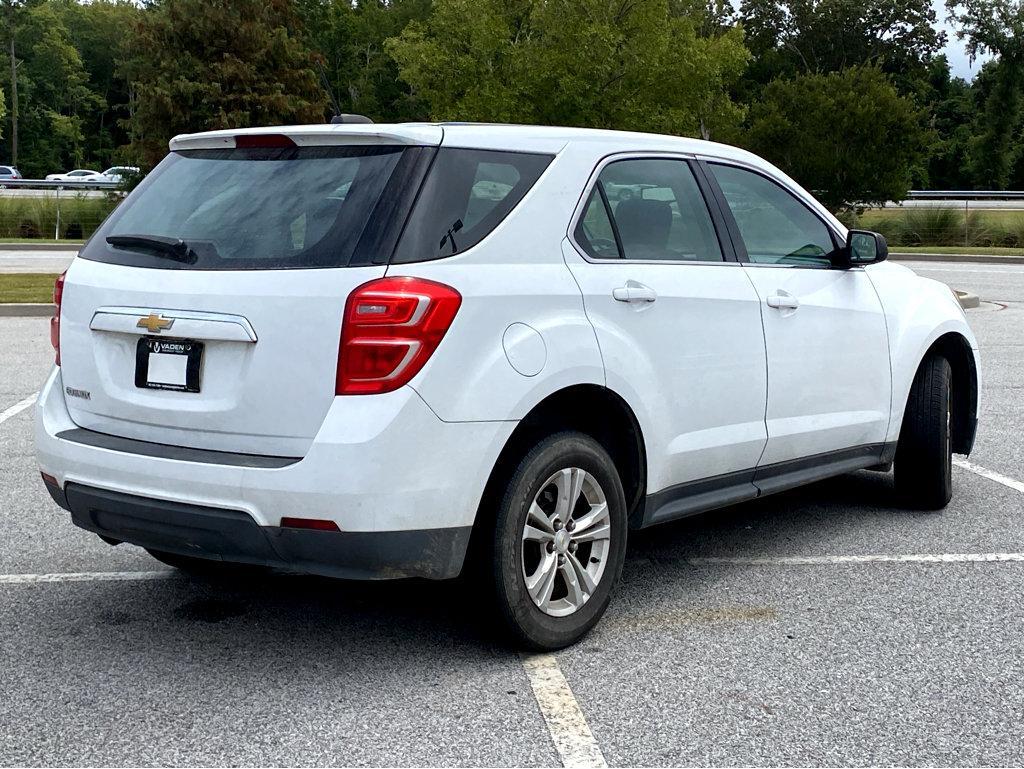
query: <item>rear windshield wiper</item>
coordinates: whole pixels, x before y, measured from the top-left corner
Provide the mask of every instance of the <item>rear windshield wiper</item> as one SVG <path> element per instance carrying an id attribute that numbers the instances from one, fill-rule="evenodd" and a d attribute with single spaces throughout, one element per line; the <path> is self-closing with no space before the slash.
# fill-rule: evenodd
<path id="1" fill-rule="evenodd" d="M 105 239 L 108 244 L 116 247 L 133 248 L 151 252 L 156 256 L 167 258 L 190 264 L 195 263 L 197 256 L 188 243 L 181 239 L 154 235 L 136 234 L 109 235 Z"/>

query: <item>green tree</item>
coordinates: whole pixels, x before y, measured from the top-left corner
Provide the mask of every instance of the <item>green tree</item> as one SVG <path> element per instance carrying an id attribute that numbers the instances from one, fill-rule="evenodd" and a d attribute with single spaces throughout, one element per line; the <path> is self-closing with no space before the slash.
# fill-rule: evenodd
<path id="1" fill-rule="evenodd" d="M 1021 135 L 1022 90 L 1024 86 L 1024 4 L 1019 0 L 950 0 L 947 6 L 952 18 L 959 26 L 958 35 L 966 40 L 968 52 L 973 56 L 988 52 L 999 58 L 989 65 L 991 80 L 978 133 L 973 141 L 971 151 L 971 166 L 975 182 L 979 187 L 1005 189 L 1020 153 Z"/>
<path id="2" fill-rule="evenodd" d="M 747 43 L 754 55 L 750 74 L 756 82 L 765 83 L 779 76 L 840 71 L 853 66 L 874 65 L 891 75 L 901 91 L 915 90 L 916 82 L 926 77 L 929 61 L 942 49 L 946 35 L 936 28 L 936 15 L 930 0 L 742 0 L 739 15 L 747 36 Z"/>
<path id="3" fill-rule="evenodd" d="M 430 9 L 430 0 L 302 0 L 298 4 L 310 44 L 323 58 L 328 82 L 341 112 L 362 114 L 381 122 L 399 122 L 426 118 L 426 106 L 411 96 L 409 86 L 400 77 L 397 64 L 384 48 L 385 40 L 400 34 L 410 21 L 427 19 Z"/>
<path id="4" fill-rule="evenodd" d="M 84 3 L 73 0 L 48 0 L 68 31 L 70 40 L 79 53 L 87 76 L 87 86 L 98 97 L 97 108 L 82 114 L 83 152 L 88 162 L 105 167 L 117 162 L 132 160 L 120 148 L 128 142 L 128 135 L 120 123 L 129 117 L 128 108 L 129 97 L 128 84 L 117 70 L 117 62 L 123 55 L 125 43 L 131 30 L 144 10 L 129 0 L 94 0 Z"/>
<path id="5" fill-rule="evenodd" d="M 83 123 L 85 114 L 104 107 L 104 101 L 88 87 L 88 77 L 81 57 L 71 38 L 69 30 L 51 2 L 19 7 L 15 15 L 14 42 L 17 78 L 13 83 L 8 68 L 0 68 L 0 83 L 5 89 L 17 86 L 18 138 L 18 165 L 26 176 L 36 176 L 82 163 L 85 157 Z M 0 144 L 0 152 L 13 157 L 13 130 L 10 141 Z"/>
<path id="6" fill-rule="evenodd" d="M 740 121 L 742 110 L 729 96 L 729 88 L 740 77 L 748 56 L 740 30 L 733 28 L 708 30 L 708 18 L 679 4 L 658 0 L 437 0 L 426 22 L 413 21 L 385 47 L 399 65 L 402 78 L 411 85 L 413 95 L 427 102 L 431 116 L 438 119 L 516 122 L 657 131 L 668 133 L 712 135 Z"/>
<path id="7" fill-rule="evenodd" d="M 129 40 L 121 71 L 131 88 L 130 116 L 126 121 L 134 146 L 145 165 L 155 164 L 166 152 L 167 141 L 177 133 L 272 124 L 319 122 L 325 118 L 326 96 L 318 80 L 315 57 L 303 43 L 300 20 L 293 3 L 288 0 L 164 0 L 148 7 L 128 34 Z"/>
<path id="8" fill-rule="evenodd" d="M 951 78 L 948 63 L 944 55 L 934 59 L 930 68 L 928 83 L 929 87 L 927 108 L 930 112 L 929 125 L 936 132 L 937 140 L 930 153 L 927 163 L 927 185 L 934 189 L 968 189 L 973 185 L 968 166 L 968 159 L 973 133 L 976 128 L 977 107 L 976 102 L 977 89 L 961 78 Z"/>
<path id="9" fill-rule="evenodd" d="M 885 74 L 873 67 L 857 67 L 835 73 L 801 75 L 789 80 L 777 79 L 765 88 L 759 101 L 752 105 L 745 145 L 772 161 L 812 191 L 832 210 L 905 198 L 915 176 L 922 170 L 933 136 L 923 125 L 923 116 L 910 99 L 899 96 Z"/>

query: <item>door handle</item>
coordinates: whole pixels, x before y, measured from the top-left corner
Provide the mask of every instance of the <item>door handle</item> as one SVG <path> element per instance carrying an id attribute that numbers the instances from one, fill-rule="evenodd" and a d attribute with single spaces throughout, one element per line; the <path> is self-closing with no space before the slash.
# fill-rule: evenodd
<path id="1" fill-rule="evenodd" d="M 799 306 L 799 301 L 796 297 L 780 292 L 767 297 L 766 302 L 769 307 L 780 309 L 791 309 L 796 310 Z"/>
<path id="2" fill-rule="evenodd" d="M 651 288 L 635 281 L 629 280 L 624 287 L 618 287 L 613 289 L 612 294 L 613 298 L 617 301 L 632 303 L 647 303 L 654 302 L 657 298 L 656 292 Z"/>

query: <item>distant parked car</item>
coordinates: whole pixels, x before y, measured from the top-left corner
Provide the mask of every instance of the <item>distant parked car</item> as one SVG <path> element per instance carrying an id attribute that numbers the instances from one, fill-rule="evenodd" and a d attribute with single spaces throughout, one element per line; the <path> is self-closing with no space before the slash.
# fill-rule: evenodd
<path id="1" fill-rule="evenodd" d="M 123 182 L 130 178 L 138 176 L 142 173 L 140 167 L 122 166 L 115 166 L 109 168 L 102 172 L 102 176 L 108 180 L 119 183 Z"/>
<path id="2" fill-rule="evenodd" d="M 65 173 L 61 173 L 49 174 L 44 178 L 48 181 L 87 181 L 92 180 L 99 181 L 103 181 L 103 174 L 95 170 L 83 169 L 78 169 Z"/>

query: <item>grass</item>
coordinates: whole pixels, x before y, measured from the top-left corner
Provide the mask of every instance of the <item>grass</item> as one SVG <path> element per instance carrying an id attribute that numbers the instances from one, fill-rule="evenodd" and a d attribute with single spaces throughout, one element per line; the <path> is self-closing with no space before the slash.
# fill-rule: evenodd
<path id="1" fill-rule="evenodd" d="M 921 247 L 927 250 L 939 247 L 959 248 L 964 250 L 955 253 L 998 253 L 988 249 L 1000 249 L 1013 254 L 1024 253 L 1024 211 L 1004 210 L 966 211 L 958 208 L 913 208 L 870 209 L 858 216 L 850 215 L 844 217 L 849 225 L 875 230 L 884 234 L 894 251 L 909 247 Z"/>
<path id="2" fill-rule="evenodd" d="M 13 274 L 0 274 L 0 303 L 51 303 L 54 284 L 57 275 L 53 274 L 27 273 L 15 273 Z"/>
<path id="3" fill-rule="evenodd" d="M 92 233 L 121 200 L 120 195 L 112 194 L 100 197 L 70 196 L 64 193 L 59 199 L 59 223 L 58 218 L 58 200 L 54 194 L 40 197 L 0 197 L 0 238 L 24 239 L 30 242 L 59 239 L 77 241 L 89 237 Z"/>

